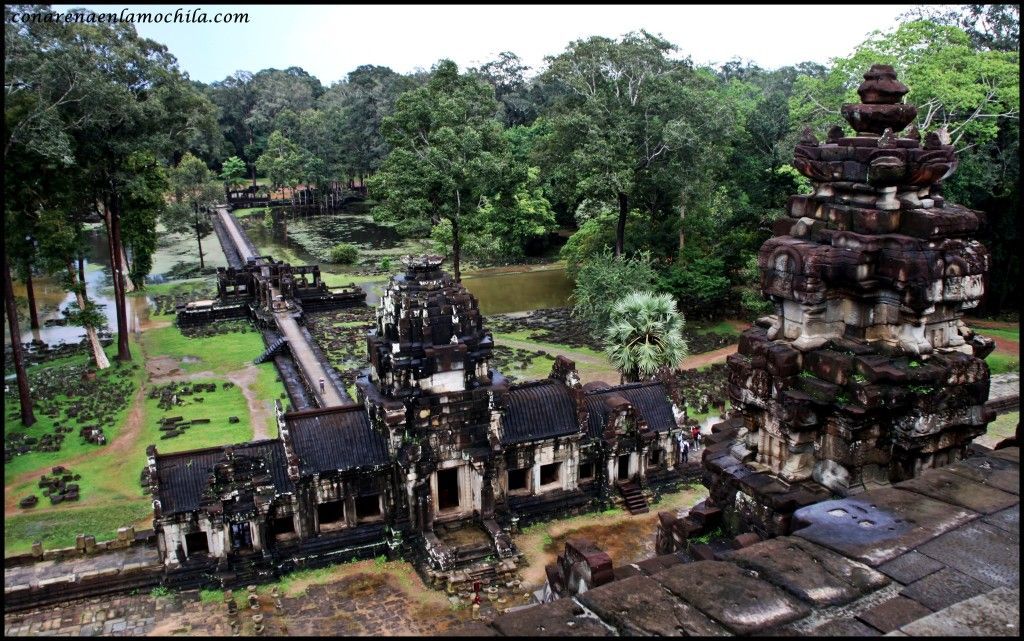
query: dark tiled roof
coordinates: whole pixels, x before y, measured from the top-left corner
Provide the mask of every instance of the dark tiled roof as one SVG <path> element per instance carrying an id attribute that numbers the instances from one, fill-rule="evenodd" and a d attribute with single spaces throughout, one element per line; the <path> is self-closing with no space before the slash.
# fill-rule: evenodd
<path id="1" fill-rule="evenodd" d="M 300 474 L 310 474 L 327 471 L 342 470 L 382 465 L 390 462 L 385 438 L 370 426 L 368 415 L 363 406 L 354 404 L 320 410 L 313 410 L 289 413 L 284 417 L 287 424 L 294 453 L 300 460 Z"/>
<path id="2" fill-rule="evenodd" d="M 158 454 L 156 458 L 157 476 L 159 480 L 159 496 L 162 514 L 190 512 L 199 508 L 202 495 L 214 466 L 225 458 L 225 450 L 228 446 L 208 448 L 163 455 Z M 276 491 L 280 494 L 293 492 L 294 487 L 287 475 L 283 446 L 278 439 L 270 439 L 231 446 L 237 455 L 262 457 L 270 469 Z"/>
<path id="3" fill-rule="evenodd" d="M 658 381 L 647 383 L 636 383 L 608 388 L 603 390 L 587 392 L 585 396 L 586 407 L 589 413 L 588 424 L 588 434 L 593 438 L 599 438 L 603 432 L 607 420 L 608 410 L 605 402 L 610 396 L 619 395 L 629 401 L 651 429 L 657 432 L 665 431 L 676 427 L 670 399 L 664 385 Z"/>
<path id="4" fill-rule="evenodd" d="M 569 388 L 560 382 L 544 380 L 511 387 L 507 399 L 507 408 L 502 419 L 501 443 L 506 445 L 567 435 L 579 431 L 575 406 Z"/>

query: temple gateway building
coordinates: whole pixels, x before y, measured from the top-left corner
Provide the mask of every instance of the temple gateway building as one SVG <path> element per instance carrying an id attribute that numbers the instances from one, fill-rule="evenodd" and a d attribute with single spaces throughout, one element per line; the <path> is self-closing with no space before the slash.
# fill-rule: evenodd
<path id="1" fill-rule="evenodd" d="M 353 404 L 278 413 L 279 439 L 163 455 L 150 446 L 147 475 L 154 502 L 154 523 L 169 581 L 182 584 L 236 583 L 286 570 L 381 554 L 405 554 L 432 582 L 459 582 L 511 572 L 519 555 L 509 536 L 513 528 L 538 520 L 621 503 L 632 511 L 646 511 L 648 498 L 679 482 L 678 447 L 686 418 L 678 393 L 668 372 L 653 381 L 614 386 L 601 383 L 581 384 L 573 361 L 558 356 L 547 379 L 512 385 L 489 365 L 494 344 L 473 296 L 442 270 L 440 257 L 405 258 L 406 274 L 393 276 L 378 306 L 376 328 L 367 335 L 369 366 L 357 382 L 358 400 Z"/>

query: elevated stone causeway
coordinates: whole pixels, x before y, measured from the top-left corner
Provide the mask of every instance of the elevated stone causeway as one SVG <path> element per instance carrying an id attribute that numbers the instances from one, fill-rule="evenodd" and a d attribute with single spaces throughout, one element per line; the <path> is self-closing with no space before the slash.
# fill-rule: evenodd
<path id="1" fill-rule="evenodd" d="M 462 631 L 482 635 L 588 636 L 593 635 L 669 635 L 673 636 L 750 634 L 835 636 L 891 634 L 917 636 L 973 634 L 1019 636 L 1019 448 L 1011 447 L 993 451 L 982 451 L 952 466 L 924 471 L 920 477 L 851 497 L 818 503 L 795 511 L 794 534 L 715 553 L 712 559 L 687 563 L 681 554 L 668 554 L 615 572 L 615 580 L 576 595 L 503 615 L 489 624 L 475 623 Z"/>

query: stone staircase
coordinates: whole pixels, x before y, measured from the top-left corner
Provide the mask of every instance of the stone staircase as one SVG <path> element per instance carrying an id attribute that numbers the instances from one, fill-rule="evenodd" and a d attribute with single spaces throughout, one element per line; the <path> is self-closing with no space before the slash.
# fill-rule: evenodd
<path id="1" fill-rule="evenodd" d="M 623 500 L 625 506 L 629 511 L 633 515 L 646 513 L 650 512 L 647 500 L 638 484 L 633 481 L 617 482 L 617 488 Z"/>
<path id="2" fill-rule="evenodd" d="M 256 365 L 258 365 L 272 358 L 283 349 L 287 347 L 288 341 L 284 336 L 275 341 L 262 353 L 252 362 Z"/>

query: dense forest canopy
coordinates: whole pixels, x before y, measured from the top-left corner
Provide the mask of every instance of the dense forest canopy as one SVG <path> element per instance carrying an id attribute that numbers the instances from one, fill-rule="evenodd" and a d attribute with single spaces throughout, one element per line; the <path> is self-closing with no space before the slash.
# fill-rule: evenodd
<path id="1" fill-rule="evenodd" d="M 960 154 L 959 172 L 945 185 L 951 199 L 988 213 L 985 241 L 995 258 L 987 312 L 1012 308 L 1018 303 L 1015 217 L 1019 207 L 1019 6 L 965 5 L 957 9 L 922 7 L 888 30 L 873 33 L 848 56 L 768 70 L 738 59 L 712 68 L 696 65 L 675 44 L 647 31 L 577 40 L 548 56 L 542 69 L 529 69 L 513 51 L 461 72 L 452 61 L 437 61 L 431 70 L 405 74 L 368 63 L 328 86 L 299 67 L 238 72 L 210 85 L 190 80 L 164 46 L 138 36 L 130 24 L 5 24 L 5 226 L 15 274 L 34 269 L 62 276 L 72 291 L 80 289 L 74 262 L 83 253 L 81 222 L 95 213 L 105 221 L 124 277 L 114 287 L 140 286 L 155 244 L 152 229 L 157 219 L 202 238 L 205 223 L 197 213 L 217 196 L 202 185 L 219 179 L 235 187 L 264 177 L 272 187 L 322 184 L 339 179 L 368 185 L 378 220 L 395 222 L 402 233 L 432 237 L 456 256 L 503 256 L 509 263 L 546 251 L 557 230 L 571 236 L 560 252 L 572 273 L 607 254 L 642 258 L 658 276 L 653 288 L 672 295 L 686 314 L 758 313 L 760 300 L 752 291 L 752 259 L 788 198 L 808 185 L 789 163 L 795 143 L 806 126 L 821 135 L 831 127 L 844 124 L 839 112 L 872 62 L 892 64 L 911 91 L 907 99 L 918 106 L 922 134 L 945 126 Z M 57 218 L 64 233 L 61 243 L 18 243 Z M 96 317 L 83 297 L 80 314 L 86 324 Z"/>

